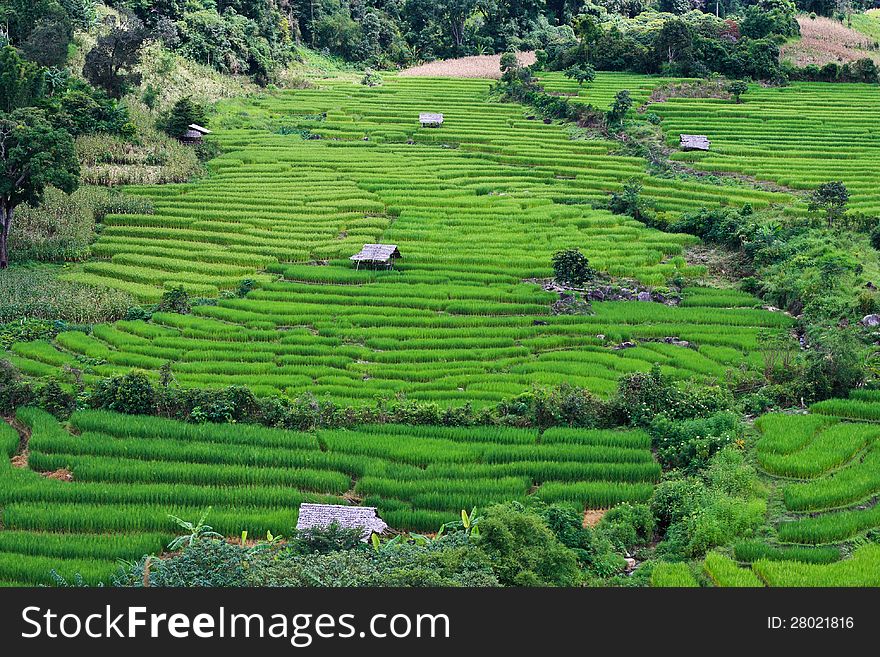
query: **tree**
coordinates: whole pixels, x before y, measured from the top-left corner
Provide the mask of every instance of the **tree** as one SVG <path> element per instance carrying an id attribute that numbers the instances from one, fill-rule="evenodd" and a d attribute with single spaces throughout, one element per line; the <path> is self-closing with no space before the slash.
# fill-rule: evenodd
<path id="1" fill-rule="evenodd" d="M 95 46 L 86 56 L 83 74 L 93 85 L 103 88 L 111 97 L 119 99 L 131 88 L 140 85 L 141 74 L 136 70 L 141 58 L 141 49 L 150 36 L 148 31 L 140 20 L 133 16 L 126 16 L 122 22 L 117 22 L 115 18 L 110 19 L 110 32 L 99 38 Z"/>
<path id="2" fill-rule="evenodd" d="M 748 91 L 748 84 L 742 80 L 734 80 L 728 85 L 727 90 L 733 97 L 737 104 L 741 103 L 741 95 Z"/>
<path id="3" fill-rule="evenodd" d="M 190 124 L 207 125 L 207 115 L 204 107 L 194 101 L 191 96 L 185 96 L 177 101 L 168 112 L 159 119 L 159 127 L 170 136 L 180 138 L 185 134 Z"/>
<path id="4" fill-rule="evenodd" d="M 628 90 L 620 90 L 615 96 L 614 102 L 606 115 L 608 125 L 615 125 L 621 123 L 625 118 L 632 106 L 633 102 Z"/>
<path id="5" fill-rule="evenodd" d="M 17 206 L 25 202 L 35 206 L 41 199 L 46 186 L 50 185 L 69 193 L 78 186 L 79 166 L 71 136 L 65 131 L 52 127 L 42 110 L 27 108 L 15 110 L 11 113 L 0 113 L 0 165 L 4 174 L 0 178 L 0 270 L 8 267 L 8 239 Z"/>
<path id="6" fill-rule="evenodd" d="M 592 83 L 595 78 L 595 70 L 590 64 L 575 64 L 564 70 L 564 75 L 570 79 L 574 79 L 580 87 L 585 83 Z"/>
<path id="7" fill-rule="evenodd" d="M 847 204 L 849 199 L 849 194 L 847 189 L 842 181 L 832 181 L 821 185 L 811 194 L 809 202 L 809 210 L 814 212 L 817 211 L 825 211 L 829 228 L 846 213 Z"/>
<path id="8" fill-rule="evenodd" d="M 552 263 L 556 280 L 562 283 L 576 286 L 581 285 L 595 277 L 596 272 L 590 266 L 588 259 L 581 253 L 579 249 L 572 248 L 559 251 L 554 254 L 552 258 Z"/>
<path id="9" fill-rule="evenodd" d="M 73 36 L 73 29 L 69 20 L 60 20 L 49 18 L 38 23 L 28 37 L 21 45 L 22 52 L 32 61 L 42 66 L 63 66 L 68 56 L 68 48 Z"/>
<path id="10" fill-rule="evenodd" d="M 22 59 L 14 48 L 10 46 L 0 48 L 0 112 L 10 112 L 17 108 L 33 105 L 39 99 L 44 95 L 46 80 L 43 69 L 33 63 Z"/>

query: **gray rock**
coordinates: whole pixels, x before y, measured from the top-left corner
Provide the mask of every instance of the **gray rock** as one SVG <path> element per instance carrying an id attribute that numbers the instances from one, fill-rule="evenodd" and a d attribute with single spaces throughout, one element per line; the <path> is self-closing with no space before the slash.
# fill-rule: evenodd
<path id="1" fill-rule="evenodd" d="M 880 314 L 871 314 L 864 316 L 860 322 L 863 326 L 870 327 L 875 327 L 880 326 Z"/>
<path id="2" fill-rule="evenodd" d="M 637 296 L 637 300 L 640 301 L 645 301 L 649 302 L 652 300 L 651 293 L 649 292 L 639 292 Z"/>

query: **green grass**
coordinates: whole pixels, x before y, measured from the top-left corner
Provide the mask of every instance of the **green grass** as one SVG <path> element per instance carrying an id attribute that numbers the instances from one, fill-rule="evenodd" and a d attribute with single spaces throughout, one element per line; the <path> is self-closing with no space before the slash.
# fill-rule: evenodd
<path id="1" fill-rule="evenodd" d="M 753 567 L 756 573 L 770 586 L 800 587 L 837 587 L 880 586 L 880 545 L 865 545 L 857 550 L 850 559 L 826 565 L 806 564 L 787 561 L 770 561 L 764 560 L 756 562 Z"/>
<path id="2" fill-rule="evenodd" d="M 705 572 L 715 585 L 721 587 L 760 587 L 765 586 L 751 569 L 741 568 L 730 558 L 717 552 L 711 552 L 706 555 L 703 566 Z"/>
<path id="3" fill-rule="evenodd" d="M 683 563 L 670 563 L 662 562 L 655 565 L 651 575 L 651 586 L 656 587 L 699 587 L 698 583 L 687 564 Z"/>

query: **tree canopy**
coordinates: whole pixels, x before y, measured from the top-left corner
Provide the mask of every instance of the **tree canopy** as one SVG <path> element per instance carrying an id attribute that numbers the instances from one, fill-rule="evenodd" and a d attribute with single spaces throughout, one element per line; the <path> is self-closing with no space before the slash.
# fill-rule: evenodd
<path id="1" fill-rule="evenodd" d="M 7 243 L 16 207 L 24 202 L 35 204 L 40 201 L 46 187 L 50 185 L 67 192 L 73 191 L 78 185 L 79 165 L 71 136 L 64 130 L 55 128 L 48 120 L 44 111 L 33 108 L 22 108 L 9 113 L 0 113 L 0 165 L 2 172 L 0 179 L 0 269 L 8 267 Z"/>

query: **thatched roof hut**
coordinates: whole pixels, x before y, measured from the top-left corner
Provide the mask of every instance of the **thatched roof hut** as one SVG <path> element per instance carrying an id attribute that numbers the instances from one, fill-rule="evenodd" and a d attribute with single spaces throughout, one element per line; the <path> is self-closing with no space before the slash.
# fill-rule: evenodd
<path id="1" fill-rule="evenodd" d="M 190 124 L 186 132 L 181 136 L 180 141 L 189 144 L 196 144 L 201 142 L 204 135 L 211 134 L 210 130 L 197 124 Z"/>
<path id="2" fill-rule="evenodd" d="M 396 244 L 364 244 L 362 250 L 349 258 L 354 261 L 358 268 L 363 264 L 373 266 L 382 266 L 390 268 L 393 266 L 393 260 L 402 256 Z"/>
<path id="3" fill-rule="evenodd" d="M 439 127 L 443 124 L 444 118 L 442 113 L 435 113 L 425 112 L 419 114 L 419 121 L 422 127 Z"/>
<path id="4" fill-rule="evenodd" d="M 693 150 L 708 151 L 710 148 L 710 141 L 706 135 L 696 135 L 680 134 L 680 147 L 682 150 L 689 151 Z"/>
<path id="5" fill-rule="evenodd" d="M 325 528 L 335 523 L 346 529 L 361 528 L 363 532 L 361 540 L 366 541 L 373 533 L 381 534 L 388 529 L 388 525 L 378 516 L 376 507 L 319 504 L 301 503 L 296 529 L 301 530 L 313 528 Z"/>

